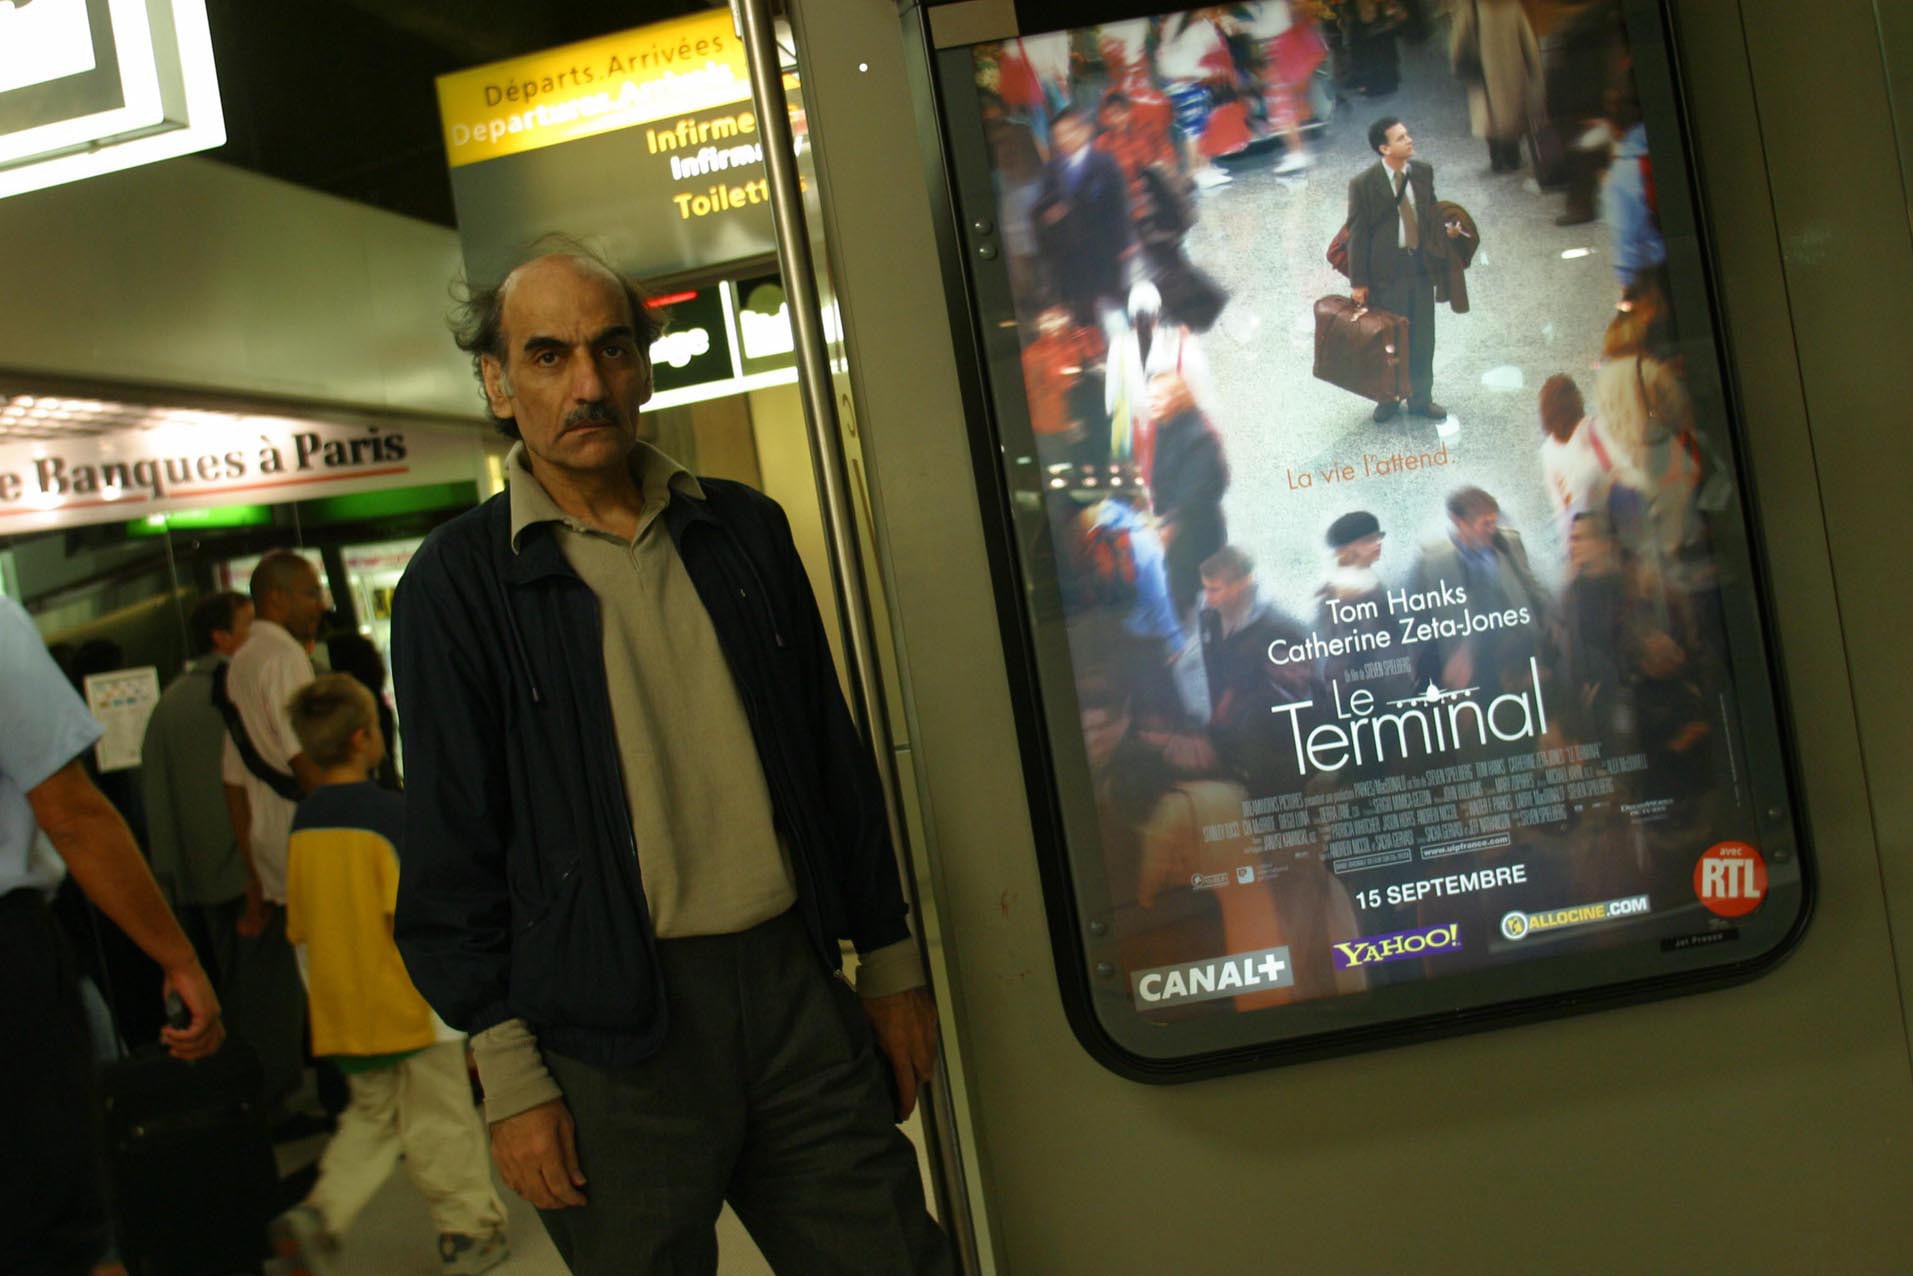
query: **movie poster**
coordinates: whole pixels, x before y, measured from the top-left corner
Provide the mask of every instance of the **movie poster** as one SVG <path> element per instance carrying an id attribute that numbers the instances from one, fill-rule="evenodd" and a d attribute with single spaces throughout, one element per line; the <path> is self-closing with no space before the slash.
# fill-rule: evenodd
<path id="1" fill-rule="evenodd" d="M 1657 953 L 1734 942 L 1782 868 L 1763 857 L 1728 626 L 1754 623 L 1723 602 L 1721 536 L 1744 536 L 1719 396 L 1694 394 L 1694 368 L 1718 366 L 1706 327 L 1675 309 L 1658 200 L 1680 138 L 1649 135 L 1618 4 L 1531 5 L 1489 0 L 1437 17 L 1436 6 L 1270 0 L 1019 38 L 973 50 L 975 84 L 1014 319 L 1029 444 L 1043 499 L 1018 532 L 1027 560 L 1054 574 L 1096 823 L 1106 916 L 1127 1001 L 1148 1023 L 1258 1011 L 1632 944 Z"/>

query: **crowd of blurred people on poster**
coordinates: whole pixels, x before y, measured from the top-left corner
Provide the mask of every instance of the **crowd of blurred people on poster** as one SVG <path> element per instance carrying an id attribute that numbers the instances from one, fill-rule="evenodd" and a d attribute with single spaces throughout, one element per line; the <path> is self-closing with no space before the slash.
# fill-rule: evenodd
<path id="1" fill-rule="evenodd" d="M 1213 837 L 1264 798 L 1351 781 L 1299 774 L 1279 706 L 1310 700 L 1300 730 L 1331 713 L 1336 687 L 1358 678 L 1382 699 L 1460 691 L 1543 696 L 1548 732 L 1525 749 L 1598 742 L 1602 757 L 1646 759 L 1618 772 L 1621 798 L 1667 822 L 1702 820 L 1721 781 L 1722 635 L 1707 518 L 1732 502 L 1731 471 L 1696 422 L 1671 302 L 1654 172 L 1618 3 L 1457 0 L 1445 6 L 1385 0 L 1271 0 L 1009 40 L 978 64 L 1046 509 L 1117 921 L 1129 968 L 1302 942 L 1304 930 L 1352 939 L 1356 923 L 1329 855 L 1326 815 L 1312 852 L 1261 859 L 1255 837 Z M 1279 178 L 1305 181 L 1317 129 L 1366 129 L 1399 86 L 1397 42 L 1444 38 L 1454 81 L 1495 174 L 1531 166 L 1539 184 L 1565 194 L 1559 225 L 1603 219 L 1612 237 L 1617 300 L 1610 324 L 1581 341 L 1599 360 L 1546 379 L 1528 417 L 1492 423 L 1503 438 L 1531 437 L 1554 526 L 1528 530 L 1566 548 L 1564 570 L 1538 572 L 1496 496 L 1451 470 L 1416 481 L 1446 532 L 1402 552 L 1374 513 L 1355 507 L 1304 531 L 1324 552 L 1317 615 L 1286 615 L 1257 583 L 1255 545 L 1233 542 L 1224 509 L 1238 422 L 1221 419 L 1210 364 L 1206 341 L 1230 295 L 1183 247 L 1206 203 L 1228 184 L 1231 155 L 1280 147 Z M 1271 652 L 1389 622 L 1388 590 L 1436 591 L 1465 586 L 1471 612 L 1526 608 L 1531 624 L 1395 649 L 1389 662 L 1344 655 L 1275 661 Z M 1563 883 L 1677 871 L 1649 863 L 1654 833 L 1611 817 L 1622 799 L 1553 831 Z M 1297 966 L 1297 987 L 1233 1000 L 1237 1009 L 1323 995 L 1363 975 Z M 1364 774 L 1409 774 L 1420 764 L 1400 759 Z M 1205 889 L 1256 881 L 1267 890 Z"/>

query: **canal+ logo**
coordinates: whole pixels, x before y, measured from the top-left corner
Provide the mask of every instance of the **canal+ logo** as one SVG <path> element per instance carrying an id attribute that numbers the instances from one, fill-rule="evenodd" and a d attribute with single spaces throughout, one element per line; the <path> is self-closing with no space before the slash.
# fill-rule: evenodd
<path id="1" fill-rule="evenodd" d="M 1294 976 L 1287 945 L 1228 956 L 1133 972 L 1131 977 L 1136 1006 L 1140 1011 L 1218 999 L 1241 993 L 1294 986 Z"/>

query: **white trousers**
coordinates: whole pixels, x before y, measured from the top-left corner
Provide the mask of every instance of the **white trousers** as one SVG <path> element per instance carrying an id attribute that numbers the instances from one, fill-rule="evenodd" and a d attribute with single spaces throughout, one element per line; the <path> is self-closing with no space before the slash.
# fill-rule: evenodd
<path id="1" fill-rule="evenodd" d="M 329 1232 L 340 1236 L 383 1184 L 402 1155 L 407 1172 L 428 1202 L 438 1232 L 482 1236 L 503 1229 L 506 1212 L 492 1184 L 488 1134 L 472 1098 L 465 1063 L 465 1045 L 459 1040 L 438 1043 L 388 1068 L 348 1075 L 351 1098 L 320 1161 L 318 1179 L 306 1203 L 319 1211 Z"/>

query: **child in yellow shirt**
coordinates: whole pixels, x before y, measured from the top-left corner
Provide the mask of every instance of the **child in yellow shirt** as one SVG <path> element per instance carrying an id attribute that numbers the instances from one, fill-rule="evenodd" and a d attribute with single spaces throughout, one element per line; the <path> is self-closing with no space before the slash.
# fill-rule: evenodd
<path id="1" fill-rule="evenodd" d="M 463 1038 L 440 1022 L 408 977 L 391 934 L 403 837 L 403 798 L 369 781 L 386 750 L 371 695 L 357 680 L 330 673 L 301 689 L 289 704 L 292 725 L 305 755 L 321 769 L 321 785 L 298 806 L 292 827 L 288 863 L 286 933 L 304 959 L 313 1053 L 330 1057 L 347 1078 L 352 1096 L 320 1161 L 318 1180 L 306 1200 L 273 1223 L 274 1248 L 298 1276 L 321 1276 L 339 1270 L 339 1238 L 401 1160 L 429 1204 L 438 1230 L 441 1267 L 448 1276 L 475 1276 L 505 1259 L 504 1208 L 492 1186 L 487 1133 L 471 1097 Z"/>

